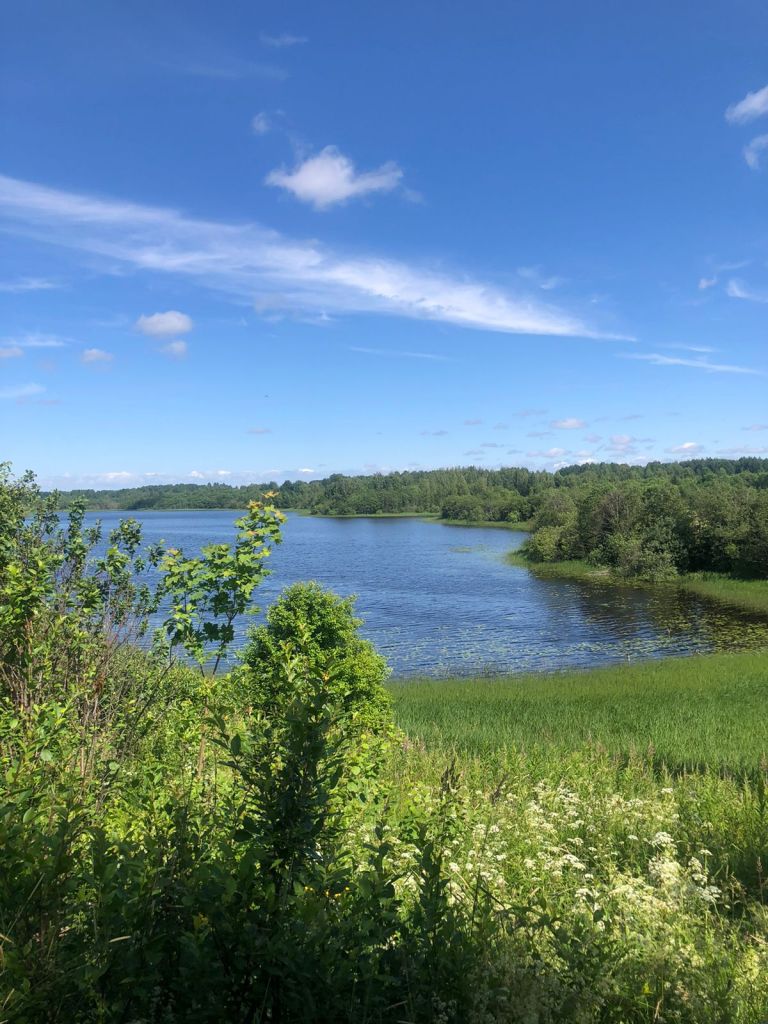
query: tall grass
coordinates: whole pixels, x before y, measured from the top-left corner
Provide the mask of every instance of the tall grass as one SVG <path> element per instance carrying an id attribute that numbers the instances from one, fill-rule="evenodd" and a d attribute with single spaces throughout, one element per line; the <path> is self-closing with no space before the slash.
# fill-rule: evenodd
<path id="1" fill-rule="evenodd" d="M 765 710 L 768 697 L 768 653 L 755 653 L 698 656 L 578 672 L 496 678 L 394 681 L 390 684 L 398 725 L 415 741 L 422 741 L 428 749 L 454 749 L 472 755 L 489 755 L 516 749 L 534 755 L 572 752 L 588 747 L 625 757 L 640 754 L 676 769 L 706 765 L 716 770 L 751 771 L 768 753 L 768 731 L 765 726 Z"/>
<path id="2" fill-rule="evenodd" d="M 768 615 L 768 580 L 742 580 L 720 574 L 708 573 L 704 574 L 692 574 L 682 578 L 680 585 L 683 589 L 712 601 L 736 607 L 760 615 Z"/>

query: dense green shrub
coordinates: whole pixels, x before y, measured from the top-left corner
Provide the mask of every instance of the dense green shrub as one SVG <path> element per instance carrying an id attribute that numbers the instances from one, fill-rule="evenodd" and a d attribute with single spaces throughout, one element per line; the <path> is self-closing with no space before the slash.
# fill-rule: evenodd
<path id="1" fill-rule="evenodd" d="M 390 714 L 390 700 L 382 684 L 388 673 L 386 662 L 358 632 L 362 621 L 354 616 L 354 599 L 340 597 L 313 582 L 295 584 L 287 588 L 266 614 L 266 624 L 253 630 L 243 654 L 245 682 L 255 706 L 270 707 L 281 678 L 279 670 L 287 655 L 295 659 L 305 673 L 325 679 L 329 694 L 340 701 L 339 713 L 345 721 L 376 731 L 386 729 Z"/>

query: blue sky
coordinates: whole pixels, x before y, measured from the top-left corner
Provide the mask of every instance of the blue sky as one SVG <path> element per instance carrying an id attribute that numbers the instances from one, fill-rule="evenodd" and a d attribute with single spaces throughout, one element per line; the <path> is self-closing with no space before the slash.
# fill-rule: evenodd
<path id="1" fill-rule="evenodd" d="M 3 456 L 55 486 L 121 486 L 170 480 L 244 481 L 465 464 L 555 466 L 590 460 L 622 461 L 768 453 L 768 7 L 757 0 L 699 3 L 448 2 L 204 3 L 10 1 L 4 6 L 0 48 L 0 427 Z"/>

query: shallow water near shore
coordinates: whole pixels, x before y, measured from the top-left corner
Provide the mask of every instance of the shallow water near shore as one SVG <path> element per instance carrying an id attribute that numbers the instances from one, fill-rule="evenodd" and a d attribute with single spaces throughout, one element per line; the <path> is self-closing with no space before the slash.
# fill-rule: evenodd
<path id="1" fill-rule="evenodd" d="M 524 541 L 525 534 L 488 528 L 447 526 L 414 518 L 336 519 L 288 514 L 283 541 L 268 561 L 273 572 L 256 592 L 256 604 L 265 609 L 287 584 L 311 578 L 342 595 L 357 594 L 357 614 L 366 621 L 362 631 L 387 659 L 395 676 L 473 676 L 597 666 L 634 660 L 768 646 L 768 622 L 724 608 L 669 587 L 642 589 L 535 577 L 527 570 L 509 565 L 503 556 Z M 235 510 L 201 511 L 104 512 L 88 514 L 87 521 L 101 520 L 107 533 L 121 519 L 130 516 L 141 522 L 146 543 L 161 540 L 192 555 L 205 545 L 233 541 Z M 244 644 L 248 627 L 262 620 L 260 616 L 243 616 L 236 624 L 236 649 Z"/>

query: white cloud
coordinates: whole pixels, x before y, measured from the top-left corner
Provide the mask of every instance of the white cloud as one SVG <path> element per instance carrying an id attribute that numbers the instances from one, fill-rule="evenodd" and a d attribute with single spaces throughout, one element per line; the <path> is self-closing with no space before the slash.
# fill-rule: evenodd
<path id="1" fill-rule="evenodd" d="M 554 447 L 544 451 L 530 451 L 527 453 L 528 457 L 545 458 L 560 458 L 563 456 L 568 454 L 567 450 L 558 447 Z"/>
<path id="2" fill-rule="evenodd" d="M 747 456 L 752 455 L 759 456 L 768 454 L 768 447 L 764 446 L 743 446 L 741 447 L 724 448 L 718 449 L 718 453 L 726 455 Z"/>
<path id="3" fill-rule="evenodd" d="M 143 315 L 138 318 L 135 327 L 142 333 L 149 336 L 162 338 L 187 333 L 192 330 L 193 322 L 189 316 L 178 311 L 172 310 L 165 312 L 160 312 L 150 315 Z"/>
<path id="4" fill-rule="evenodd" d="M 704 354 L 712 354 L 718 350 L 710 346 L 677 344 L 662 345 L 661 347 L 668 349 L 686 351 Z"/>
<path id="5" fill-rule="evenodd" d="M 309 203 L 319 210 L 371 193 L 392 191 L 400 184 L 403 174 L 398 165 L 390 161 L 373 171 L 358 173 L 352 161 L 333 146 L 327 146 L 317 155 L 306 159 L 291 171 L 277 169 L 270 172 L 265 180 L 266 184 L 286 189 L 301 201 Z"/>
<path id="6" fill-rule="evenodd" d="M 0 399 L 7 400 L 12 400 L 35 396 L 44 392 L 45 388 L 38 384 L 34 383 L 24 385 L 7 387 L 0 389 Z"/>
<path id="7" fill-rule="evenodd" d="M 448 361 L 449 357 L 437 354 L 427 353 L 415 351 L 382 349 L 356 346 L 350 346 L 348 350 L 360 353 L 390 357 L 401 357 L 440 361 Z"/>
<path id="8" fill-rule="evenodd" d="M 242 81 L 254 78 L 260 78 L 275 81 L 285 81 L 288 77 L 288 73 L 284 68 L 271 64 L 238 58 L 225 53 L 219 53 L 211 59 L 207 55 L 200 60 L 188 59 L 165 61 L 164 66 L 170 70 L 181 74 L 224 81 Z"/>
<path id="9" fill-rule="evenodd" d="M 556 275 L 544 275 L 540 266 L 527 267 L 523 266 L 518 268 L 517 272 L 519 276 L 532 282 L 543 290 L 552 290 L 566 283 L 566 279 Z"/>
<path id="10" fill-rule="evenodd" d="M 762 155 L 768 148 L 768 134 L 763 134 L 752 139 L 743 150 L 743 155 L 746 162 L 751 169 L 757 170 L 761 167 Z"/>
<path id="11" fill-rule="evenodd" d="M 742 100 L 729 106 L 725 113 L 725 117 L 728 122 L 738 124 L 746 123 L 768 114 L 768 85 L 756 91 L 748 93 Z"/>
<path id="12" fill-rule="evenodd" d="M 277 35 L 272 35 L 262 32 L 259 37 L 262 44 L 274 48 L 284 48 L 304 44 L 309 41 L 307 37 L 294 35 L 287 33 L 281 33 Z"/>
<path id="13" fill-rule="evenodd" d="M 722 364 L 712 363 L 706 359 L 691 359 L 667 356 L 657 353 L 620 353 L 619 358 L 646 361 L 658 366 L 673 366 L 688 367 L 703 370 L 710 373 L 726 373 L 756 375 L 764 375 L 764 371 L 756 369 L 730 364 Z"/>
<path id="14" fill-rule="evenodd" d="M 204 479 L 206 475 L 201 472 L 196 470 L 192 470 L 189 474 L 189 477 L 195 479 Z"/>
<path id="15" fill-rule="evenodd" d="M 741 428 L 745 431 L 756 432 L 768 430 L 768 424 L 760 423 L 757 423 Z"/>
<path id="16" fill-rule="evenodd" d="M 706 277 L 699 278 L 698 287 L 699 290 L 706 290 L 716 285 L 717 283 L 717 277 L 706 278 Z"/>
<path id="17" fill-rule="evenodd" d="M 111 362 L 114 358 L 113 354 L 98 348 L 88 348 L 83 351 L 81 355 L 81 361 L 86 364 L 93 364 Z"/>
<path id="18" fill-rule="evenodd" d="M 251 129 L 254 134 L 258 135 L 262 135 L 266 134 L 270 131 L 272 126 L 270 118 L 266 112 L 260 112 L 253 117 L 251 123 Z"/>
<path id="19" fill-rule="evenodd" d="M 262 307 L 305 312 L 375 313 L 439 322 L 504 333 L 602 338 L 621 337 L 600 331 L 569 312 L 488 284 L 383 257 L 340 255 L 316 242 L 293 240 L 259 226 L 196 220 L 166 209 L 78 195 L 0 176 L 0 213 L 5 231 L 142 270 L 186 277 L 234 297 L 237 301 L 258 299 Z"/>
<path id="20" fill-rule="evenodd" d="M 251 428 L 246 432 L 253 435 L 263 435 L 272 433 L 271 428 L 259 427 Z"/>
<path id="21" fill-rule="evenodd" d="M 587 427 L 587 423 L 583 420 L 571 417 L 563 419 L 551 421 L 550 426 L 560 429 L 579 429 Z"/>
<path id="22" fill-rule="evenodd" d="M 670 447 L 664 450 L 670 454 L 695 454 L 700 452 L 703 450 L 703 446 L 699 443 L 688 441 L 676 446 Z"/>
<path id="23" fill-rule="evenodd" d="M 316 472 L 313 468 L 304 467 L 299 469 L 298 467 L 297 472 L 301 474 L 312 474 Z"/>
<path id="24" fill-rule="evenodd" d="M 0 281 L 0 292 L 7 293 L 17 293 L 30 292 L 55 289 L 61 286 L 56 282 L 48 279 L 33 277 L 26 277 L 13 280 L 5 281 Z"/>
<path id="25" fill-rule="evenodd" d="M 756 291 L 743 283 L 742 280 L 730 279 L 726 287 L 726 294 L 730 297 L 743 300 L 761 303 L 768 303 L 768 292 Z"/>
<path id="26" fill-rule="evenodd" d="M 160 352 L 173 358 L 179 359 L 185 357 L 188 353 L 188 346 L 186 341 L 182 340 L 174 340 L 165 345 L 160 348 Z"/>
<path id="27" fill-rule="evenodd" d="M 23 349 L 17 345 L 12 345 L 8 346 L 0 346 L 0 359 L 4 359 L 17 358 L 23 356 Z"/>
<path id="28" fill-rule="evenodd" d="M 219 477 L 227 477 L 232 475 L 232 471 L 227 469 L 219 469 L 215 471 L 215 475 Z"/>
<path id="29" fill-rule="evenodd" d="M 31 333 L 19 336 L 3 338 L 3 341 L 22 348 L 59 348 L 66 347 L 67 342 L 57 336 L 37 333 Z"/>

